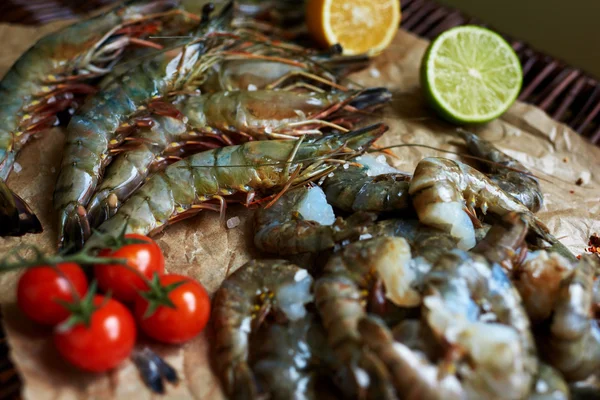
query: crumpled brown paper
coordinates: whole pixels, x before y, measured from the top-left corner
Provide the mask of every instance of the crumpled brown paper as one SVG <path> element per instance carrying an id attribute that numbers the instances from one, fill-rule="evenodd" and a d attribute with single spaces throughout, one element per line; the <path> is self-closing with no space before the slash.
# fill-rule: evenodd
<path id="1" fill-rule="evenodd" d="M 476 130 L 485 138 L 494 142 L 499 148 L 520 161 L 542 179 L 545 204 L 539 215 L 555 235 L 576 254 L 583 253 L 590 234 L 600 231 L 600 179 L 596 172 L 600 161 L 600 149 L 588 143 L 567 127 L 553 121 L 541 110 L 518 102 L 502 118 Z M 23 398 L 39 400 L 50 399 L 147 399 L 156 398 L 143 385 L 132 363 L 127 361 L 118 369 L 107 374 L 91 375 L 77 371 L 60 360 L 51 343 L 49 332 L 27 321 L 14 306 L 16 274 L 0 275 L 0 296 L 11 357 L 24 381 Z M 400 30 L 392 45 L 386 52 L 375 59 L 371 67 L 352 77 L 355 81 L 368 86 L 386 86 L 394 92 L 394 102 L 381 114 L 391 129 L 379 143 L 385 145 L 405 143 L 421 143 L 447 150 L 464 151 L 450 142 L 459 142 L 452 134 L 453 127 L 438 120 L 425 106 L 418 83 L 418 68 L 427 42 Z M 238 216 L 242 223 L 232 230 L 222 227 L 215 213 L 202 213 L 199 217 L 171 226 L 156 238 L 165 254 L 168 271 L 190 275 L 202 282 L 212 295 L 228 272 L 232 272 L 256 253 L 252 248 L 252 229 L 248 210 L 232 207 L 228 211 L 228 218 Z M 41 135 L 22 152 L 17 160 L 19 165 L 9 179 L 9 185 L 33 206 L 45 228 L 44 234 L 0 240 L 0 254 L 21 242 L 34 243 L 51 251 L 55 242 L 55 222 L 51 202 L 64 136 L 62 129 L 54 129 Z M 177 369 L 182 380 L 178 387 L 168 387 L 167 397 L 174 399 L 218 399 L 223 397 L 219 384 L 210 368 L 211 329 L 207 329 L 202 335 L 184 346 L 167 346 L 152 344 L 153 348 Z M 4 46 L 0 61 L 0 74 L 43 32 L 28 28 L 0 25 L 0 36 Z M 398 158 L 390 160 L 400 169 L 411 172 L 419 159 L 429 155 L 457 158 L 453 155 L 423 148 L 408 147 L 393 150 Z M 584 181 L 580 187 L 574 183 L 580 178 Z"/>

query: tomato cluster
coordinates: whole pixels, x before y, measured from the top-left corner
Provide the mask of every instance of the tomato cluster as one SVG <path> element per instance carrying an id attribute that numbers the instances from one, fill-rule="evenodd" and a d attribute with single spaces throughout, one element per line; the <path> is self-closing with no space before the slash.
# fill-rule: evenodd
<path id="1" fill-rule="evenodd" d="M 135 344 L 138 327 L 151 338 L 166 343 L 183 343 L 198 335 L 207 324 L 210 313 L 210 300 L 206 291 L 200 283 L 186 276 L 164 273 L 165 265 L 164 257 L 158 245 L 150 237 L 134 234 L 124 235 L 125 244 L 116 249 L 104 249 L 98 253 L 99 258 L 125 260 L 118 264 L 97 264 L 93 266 L 94 283 L 90 285 L 82 267 L 76 263 L 66 262 L 55 265 L 41 265 L 27 269 L 19 281 L 17 291 L 18 306 L 32 321 L 53 327 L 54 344 L 63 358 L 80 369 L 93 372 L 102 372 L 114 368 L 129 356 Z M 105 295 L 95 294 L 96 282 Z"/>

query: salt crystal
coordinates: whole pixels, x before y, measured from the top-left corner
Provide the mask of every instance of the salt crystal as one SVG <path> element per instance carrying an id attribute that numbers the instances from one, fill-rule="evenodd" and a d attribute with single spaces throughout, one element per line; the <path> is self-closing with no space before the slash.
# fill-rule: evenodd
<path id="1" fill-rule="evenodd" d="M 265 127 L 264 131 L 266 131 L 264 132 L 268 134 L 272 133 L 272 128 L 268 126 L 266 127 Z"/>
<path id="2" fill-rule="evenodd" d="M 356 380 L 358 384 L 361 388 L 367 388 L 370 384 L 370 378 L 368 373 L 364 370 L 360 368 L 356 368 L 355 370 L 355 374 Z"/>
<path id="3" fill-rule="evenodd" d="M 376 68 L 372 67 L 369 71 L 371 77 L 376 78 L 380 77 L 380 71 Z"/>
<path id="4" fill-rule="evenodd" d="M 240 225 L 240 221 L 239 217 L 236 216 L 227 220 L 226 224 L 227 226 L 227 228 L 232 229 Z"/>
<path id="5" fill-rule="evenodd" d="M 257 90 L 257 86 L 256 86 L 253 84 L 249 84 L 247 88 L 248 91 L 255 91 Z"/>
<path id="6" fill-rule="evenodd" d="M 15 172 L 15 173 L 19 173 L 22 169 L 21 165 L 19 163 L 15 162 L 13 167 Z"/>
<path id="7" fill-rule="evenodd" d="M 367 233 L 366 234 L 362 234 L 359 236 L 359 240 L 364 240 L 371 239 L 373 236 L 371 234 Z"/>
<path id="8" fill-rule="evenodd" d="M 542 380 L 538 380 L 536 384 L 536 391 L 542 393 L 543 393 L 547 392 L 549 388 L 548 384 L 544 381 Z"/>
<path id="9" fill-rule="evenodd" d="M 326 176 L 330 178 L 333 177 L 334 175 L 334 174 L 332 171 L 331 173 Z"/>
<path id="10" fill-rule="evenodd" d="M 343 169 L 348 169 L 349 168 L 349 164 L 344 164 L 343 167 Z"/>

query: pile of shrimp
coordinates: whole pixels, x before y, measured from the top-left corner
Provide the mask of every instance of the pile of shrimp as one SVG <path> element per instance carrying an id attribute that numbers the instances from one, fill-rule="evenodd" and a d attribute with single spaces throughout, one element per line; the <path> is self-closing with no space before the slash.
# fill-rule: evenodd
<path id="1" fill-rule="evenodd" d="M 332 398 L 365 399 L 546 399 L 589 398 L 600 394 L 595 380 L 600 369 L 600 330 L 598 322 L 600 259 L 595 253 L 575 258 L 535 215 L 544 202 L 538 180 L 521 164 L 475 134 L 458 129 L 468 153 L 480 160 L 479 169 L 460 161 L 443 158 L 423 158 L 411 175 L 391 167 L 382 155 L 361 154 L 323 178 L 286 191 L 271 204 L 256 211 L 254 244 L 266 257 L 248 262 L 227 277 L 213 299 L 214 353 L 216 371 L 229 398 L 307 399 Z"/>
<path id="2" fill-rule="evenodd" d="M 227 277 L 213 299 L 214 365 L 229 398 L 270 399 L 346 398 L 351 399 L 566 399 L 598 392 L 593 383 L 600 368 L 600 331 L 597 318 L 600 301 L 600 260 L 595 254 L 576 259 L 535 215 L 545 201 L 538 181 L 524 166 L 472 132 L 454 131 L 480 165 L 438 157 L 423 158 L 410 174 L 392 167 L 376 143 L 389 128 L 373 119 L 392 97 L 386 88 L 366 88 L 350 81 L 346 75 L 368 65 L 368 56 L 342 56 L 340 45 L 323 52 L 302 46 L 292 30 L 283 30 L 272 23 L 298 19 L 293 1 L 277 2 L 279 9 L 249 0 L 221 5 L 183 0 L 129 0 L 105 13 L 43 38 L 19 59 L 0 84 L 3 101 L 0 134 L 0 235 L 16 236 L 43 230 L 33 210 L 4 184 L 19 151 L 32 135 L 57 124 L 67 114 L 66 140 L 54 194 L 59 249 L 67 251 L 101 246 L 106 234 L 133 233 L 152 235 L 179 221 L 213 210 L 225 218 L 227 205 L 236 202 L 254 210 L 254 246 L 265 258 L 252 260 Z M 270 23 L 253 18 L 268 15 Z"/>
<path id="3" fill-rule="evenodd" d="M 364 88 L 343 79 L 350 72 L 367 66 L 368 56 L 342 56 L 340 45 L 325 51 L 305 48 L 283 39 L 281 29 L 246 16 L 264 13 L 251 1 L 221 3 L 218 7 L 207 1 L 171 0 L 129 0 L 104 13 L 44 37 L 19 58 L 0 83 L 4 103 L 0 117 L 0 236 L 19 236 L 44 230 L 31 207 L 5 185 L 19 151 L 32 136 L 67 119 L 66 139 L 53 198 L 57 219 L 57 247 L 68 251 L 80 249 L 96 230 L 110 230 L 103 224 L 113 217 L 127 219 L 132 230 L 156 233 L 166 225 L 194 215 L 201 209 L 224 209 L 225 197 L 232 201 L 235 194 L 248 205 L 273 191 L 286 177 L 298 182 L 311 180 L 331 170 L 335 162 L 343 162 L 353 153 L 365 152 L 367 141 L 352 139 L 367 114 L 392 98 L 385 88 Z M 281 176 L 265 179 L 259 186 L 244 181 L 245 177 L 235 175 L 231 182 L 218 182 L 214 188 L 199 187 L 179 199 L 180 187 L 191 188 L 181 173 L 186 169 L 192 172 L 186 178 L 195 179 L 208 173 L 204 152 L 212 150 L 216 162 L 223 149 L 224 163 L 239 162 L 237 167 L 261 168 L 257 161 L 271 157 L 285 166 L 276 172 Z M 172 208 L 158 211 L 152 204 L 141 205 L 139 195 L 148 198 L 148 190 L 167 178 Z M 228 158 L 234 146 L 246 146 L 238 153 L 257 152 L 234 160 Z M 292 146 L 294 154 L 310 157 L 292 165 L 290 142 L 297 142 L 301 147 Z M 381 125 L 364 134 L 374 140 Z M 286 5 L 281 15 L 295 18 Z"/>

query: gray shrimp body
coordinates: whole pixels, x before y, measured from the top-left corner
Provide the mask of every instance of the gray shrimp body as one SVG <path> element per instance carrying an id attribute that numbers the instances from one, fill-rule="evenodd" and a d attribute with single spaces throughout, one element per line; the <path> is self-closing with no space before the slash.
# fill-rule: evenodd
<path id="1" fill-rule="evenodd" d="M 458 376 L 470 397 L 521 399 L 529 394 L 538 367 L 535 347 L 527 315 L 521 304 L 521 298 L 500 266 L 495 263 L 490 265 L 484 257 L 456 249 L 441 257 L 427 277 L 426 284 L 429 293 L 423 300 L 425 318 L 438 339 L 463 349 L 477 367 L 468 367 L 462 363 L 458 370 Z"/>
<path id="2" fill-rule="evenodd" d="M 594 293 L 594 281 L 600 270 L 600 264 L 596 255 L 588 254 L 582 256 L 571 274 L 561 284 L 552 315 L 547 322 L 546 334 L 538 335 L 538 341 L 544 356 L 550 365 L 558 369 L 568 381 L 576 381 L 583 380 L 600 369 L 600 328 L 597 321 L 592 314 Z"/>
<path id="3" fill-rule="evenodd" d="M 476 244 L 474 227 L 470 217 L 476 215 L 475 206 L 480 207 L 483 213 L 490 212 L 499 216 L 503 216 L 511 211 L 521 213 L 527 220 L 530 229 L 539 237 L 551 243 L 558 241 L 549 232 L 547 227 L 533 215 L 530 210 L 499 187 L 481 172 L 459 161 L 442 158 L 429 157 L 420 161 L 416 168 L 410 183 L 409 193 L 412 197 L 413 205 L 422 223 L 442 229 L 449 232 L 459 240 L 458 247 L 464 250 L 470 249 Z"/>
<path id="4" fill-rule="evenodd" d="M 232 398 L 257 399 L 260 392 L 253 373 L 249 365 L 249 345 L 251 333 L 255 333 L 269 314 L 277 314 L 289 321 L 298 321 L 306 316 L 305 305 L 312 300 L 310 290 L 312 279 L 308 272 L 284 260 L 254 260 L 245 264 L 225 280 L 213 299 L 212 319 L 216 335 L 215 352 L 217 363 L 217 370 L 226 393 Z"/>
<path id="5" fill-rule="evenodd" d="M 391 100 L 391 94 L 386 88 L 373 88 L 361 91 L 310 93 L 283 90 L 223 91 L 190 98 L 182 109 L 183 114 L 188 117 L 192 126 L 197 129 L 217 130 L 222 133 L 231 135 L 238 140 L 295 139 L 303 135 L 322 135 L 319 129 L 323 126 L 317 119 L 324 120 L 346 105 L 362 108 L 374 107 Z"/>
<path id="6" fill-rule="evenodd" d="M 38 233 L 42 231 L 40 222 L 24 201 L 6 187 L 5 182 L 11 172 L 17 155 L 35 133 L 48 129 L 58 123 L 57 113 L 75 107 L 83 95 L 95 93 L 99 79 L 111 71 L 126 56 L 134 52 L 148 53 L 156 50 L 133 50 L 140 47 L 130 45 L 134 43 L 152 45 L 147 39 L 160 25 L 164 34 L 178 34 L 193 28 L 187 18 L 173 19 L 175 15 L 183 16 L 177 0 L 131 0 L 122 3 L 96 16 L 75 23 L 41 38 L 18 59 L 0 81 L 0 183 L 0 235 L 19 236 L 28 233 Z M 177 20 L 175 27 L 168 23 Z"/>
<path id="7" fill-rule="evenodd" d="M 266 324 L 259 330 L 251 343 L 250 356 L 252 369 L 259 385 L 264 393 L 268 393 L 269 398 L 275 400 L 283 400 L 292 399 L 296 400 L 330 398 L 336 398 L 334 393 L 328 393 L 333 384 L 330 380 L 331 371 L 329 369 L 333 361 L 333 356 L 327 344 L 324 330 L 314 315 L 308 314 L 302 319 L 284 324 L 275 323 Z"/>
<path id="8" fill-rule="evenodd" d="M 187 132 L 186 124 L 180 119 L 164 116 L 158 116 L 153 119 L 152 126 L 137 135 L 129 137 L 136 140 L 140 135 L 144 139 L 133 148 L 116 155 L 105 171 L 103 180 L 98 186 L 87 207 L 87 214 L 92 228 L 96 228 L 103 222 L 114 215 L 120 206 L 143 182 L 160 161 L 165 150 L 170 144 L 177 142 L 179 138 Z"/>
<path id="9" fill-rule="evenodd" d="M 315 304 L 320 315 L 327 334 L 329 344 L 340 363 L 339 372 L 344 371 L 353 378 L 353 386 L 344 388 L 354 397 L 361 391 L 360 380 L 356 377 L 365 372 L 383 388 L 378 391 L 386 392 L 392 383 L 385 368 L 377 357 L 371 356 L 363 350 L 361 336 L 358 330 L 358 322 L 366 313 L 366 300 L 365 293 L 371 291 L 380 272 L 405 259 L 410 259 L 410 248 L 404 239 L 389 237 L 379 237 L 350 244 L 328 261 L 322 276 L 316 281 L 314 290 Z M 400 287 L 395 293 L 407 298 L 407 293 Z"/>

